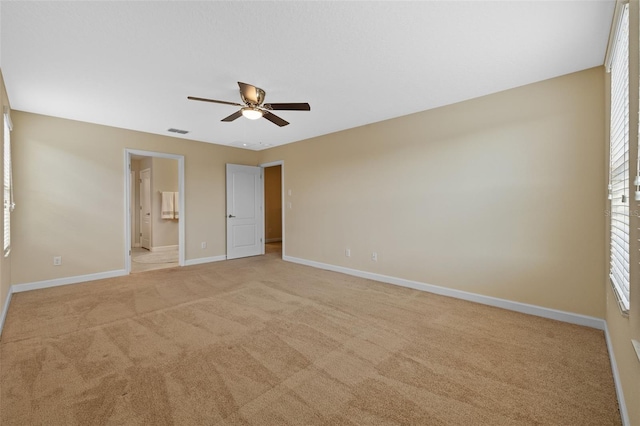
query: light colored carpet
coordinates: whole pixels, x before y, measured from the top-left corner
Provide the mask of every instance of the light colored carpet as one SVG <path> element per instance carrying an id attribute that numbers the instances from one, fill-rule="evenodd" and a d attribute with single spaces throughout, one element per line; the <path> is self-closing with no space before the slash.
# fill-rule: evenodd
<path id="1" fill-rule="evenodd" d="M 174 263 L 179 261 L 178 260 L 179 255 L 177 249 L 176 251 L 156 252 L 147 253 L 132 257 L 132 261 L 137 263 L 146 264 Z"/>
<path id="2" fill-rule="evenodd" d="M 14 294 L 0 345 L 0 421 L 1 425 L 504 425 L 621 425 L 603 332 L 284 262 L 274 253 L 264 256 L 157 271 L 94 282 Z"/>

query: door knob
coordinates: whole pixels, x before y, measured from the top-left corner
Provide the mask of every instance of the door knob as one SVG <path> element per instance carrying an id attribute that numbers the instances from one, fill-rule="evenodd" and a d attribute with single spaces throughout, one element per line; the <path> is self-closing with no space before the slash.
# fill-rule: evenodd
<path id="1" fill-rule="evenodd" d="M 150 216 L 150 213 L 146 213 L 147 216 Z"/>
<path id="2" fill-rule="evenodd" d="M 228 218 L 234 218 L 237 216 L 235 216 L 231 214 L 230 215 L 229 213 Z"/>

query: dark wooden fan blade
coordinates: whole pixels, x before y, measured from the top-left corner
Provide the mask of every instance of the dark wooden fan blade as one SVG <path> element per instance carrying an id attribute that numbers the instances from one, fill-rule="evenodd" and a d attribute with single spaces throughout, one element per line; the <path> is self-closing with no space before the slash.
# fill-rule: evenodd
<path id="1" fill-rule="evenodd" d="M 263 115 L 263 117 L 277 125 L 281 127 L 288 125 L 290 123 L 283 119 L 267 111 L 265 111 Z"/>
<path id="2" fill-rule="evenodd" d="M 293 110 L 306 111 L 310 111 L 310 105 L 307 103 L 270 103 L 263 106 L 268 109 L 275 110 Z"/>
<path id="3" fill-rule="evenodd" d="M 255 86 L 240 82 L 238 82 L 240 89 L 241 93 L 245 100 L 252 104 L 256 105 L 260 104 L 259 94 L 257 88 Z"/>
<path id="4" fill-rule="evenodd" d="M 237 106 L 245 106 L 243 105 L 238 103 L 223 101 L 196 97 L 188 96 L 188 99 L 191 100 L 201 101 L 214 103 L 230 105 Z"/>
<path id="5" fill-rule="evenodd" d="M 242 116 L 242 110 L 240 110 L 236 112 L 221 120 L 221 121 L 225 122 L 229 122 L 233 121 Z"/>

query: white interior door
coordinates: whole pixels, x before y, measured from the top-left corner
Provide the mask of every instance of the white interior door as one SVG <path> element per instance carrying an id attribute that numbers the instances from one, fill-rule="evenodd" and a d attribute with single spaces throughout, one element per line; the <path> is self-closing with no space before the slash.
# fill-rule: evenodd
<path id="1" fill-rule="evenodd" d="M 142 248 L 151 249 L 150 239 L 151 241 L 151 192 L 150 173 L 150 169 L 145 169 L 140 172 L 140 201 L 141 205 L 140 214 L 140 243 Z"/>
<path id="2" fill-rule="evenodd" d="M 263 192 L 262 167 L 226 164 L 227 224 L 227 259 L 231 259 L 264 254 L 263 231 Z"/>

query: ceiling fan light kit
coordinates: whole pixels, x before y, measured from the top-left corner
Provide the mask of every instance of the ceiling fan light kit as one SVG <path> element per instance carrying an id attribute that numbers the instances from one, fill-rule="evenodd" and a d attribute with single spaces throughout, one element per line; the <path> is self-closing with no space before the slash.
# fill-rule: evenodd
<path id="1" fill-rule="evenodd" d="M 251 120 L 256 120 L 263 117 L 275 124 L 281 127 L 288 125 L 287 121 L 272 113 L 271 111 L 278 110 L 301 111 L 310 111 L 310 105 L 307 103 L 280 103 L 264 104 L 266 93 L 263 89 L 242 82 L 238 82 L 242 104 L 233 102 L 188 96 L 188 100 L 193 100 L 216 103 L 241 107 L 241 109 L 233 114 L 220 120 L 226 122 L 234 121 L 241 116 L 243 116 Z"/>
<path id="2" fill-rule="evenodd" d="M 242 108 L 242 115 L 248 119 L 253 120 L 255 120 L 263 117 L 263 113 L 260 109 L 252 107 L 244 107 L 246 108 Z"/>

